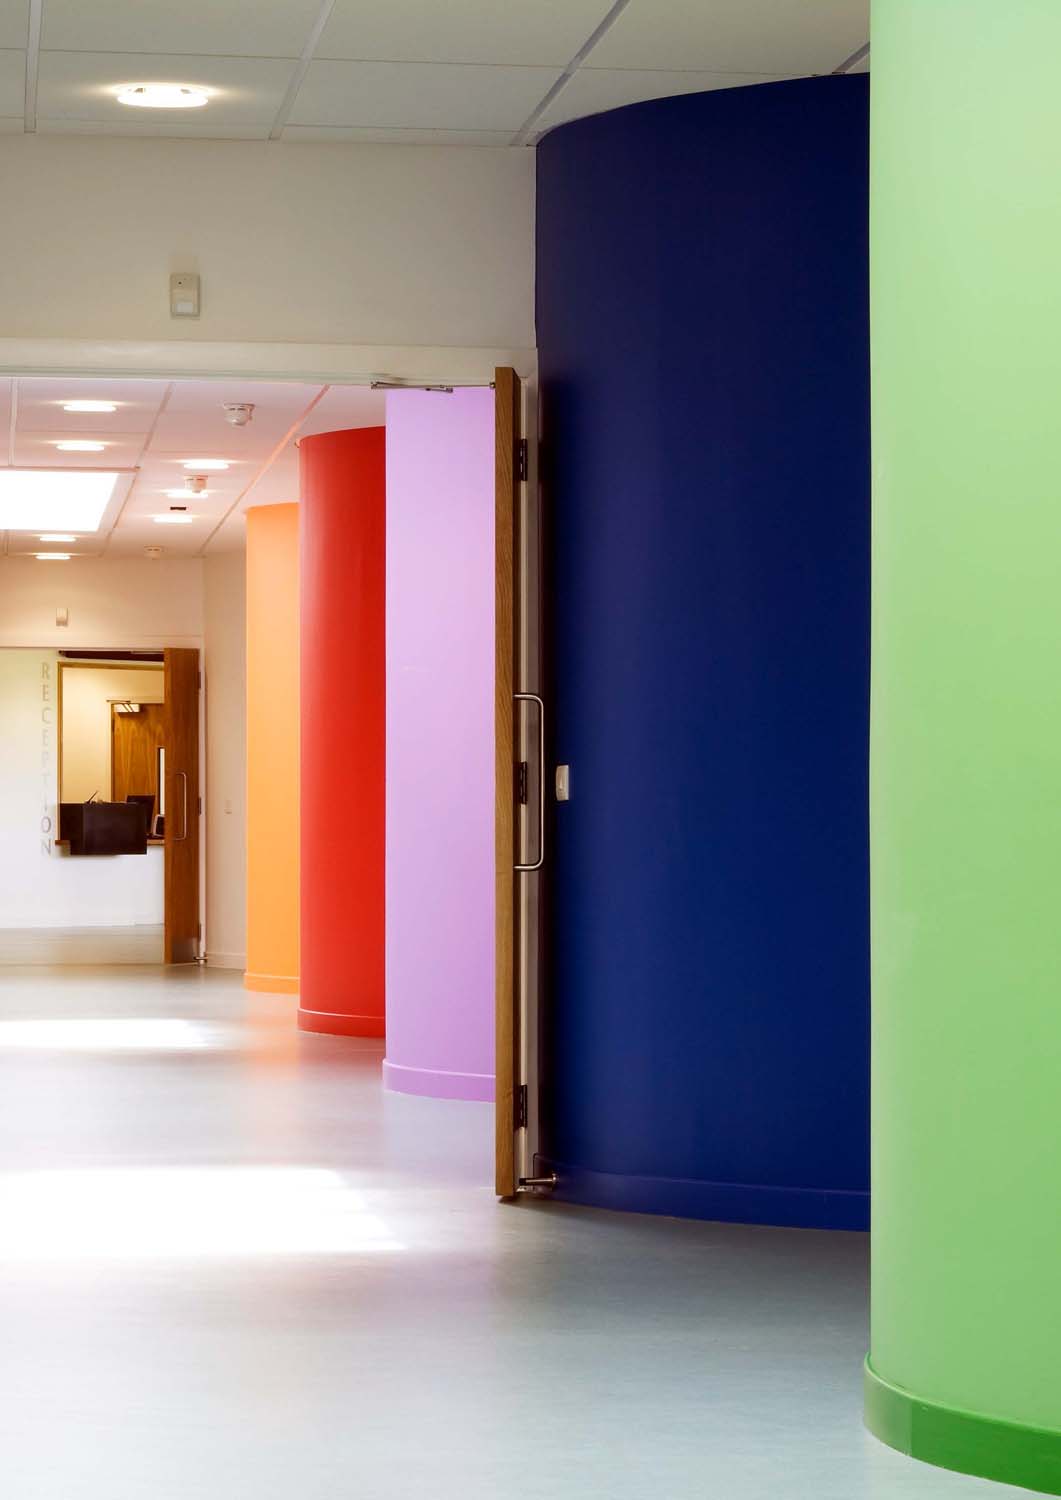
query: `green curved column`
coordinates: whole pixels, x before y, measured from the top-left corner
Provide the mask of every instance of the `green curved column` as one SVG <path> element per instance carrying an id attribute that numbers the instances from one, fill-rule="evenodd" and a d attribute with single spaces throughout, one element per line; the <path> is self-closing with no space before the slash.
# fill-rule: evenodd
<path id="1" fill-rule="evenodd" d="M 872 39 L 872 267 L 874 591 L 871 776 L 873 999 L 873 1294 L 866 1422 L 881 1439 L 932 1462 L 1061 1495 L 1061 82 L 1061 0 L 875 0 Z"/>

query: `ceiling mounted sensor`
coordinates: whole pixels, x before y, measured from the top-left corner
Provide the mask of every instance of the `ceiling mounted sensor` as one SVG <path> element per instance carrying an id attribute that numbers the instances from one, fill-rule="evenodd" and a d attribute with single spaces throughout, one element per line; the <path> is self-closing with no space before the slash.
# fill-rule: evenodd
<path id="1" fill-rule="evenodd" d="M 156 82 L 127 85 L 119 89 L 116 95 L 118 102 L 131 107 L 163 109 L 185 109 L 200 108 L 209 103 L 210 95 L 205 89 L 192 85 Z"/>
<path id="2" fill-rule="evenodd" d="M 144 547 L 144 553 L 146 557 L 152 560 L 158 560 L 163 555 L 163 548 L 158 545 L 149 545 Z"/>
<path id="3" fill-rule="evenodd" d="M 254 403 L 224 403 L 223 408 L 225 419 L 229 424 L 238 427 L 246 426 L 251 422 L 255 408 Z"/>
<path id="4" fill-rule="evenodd" d="M 188 492 L 192 494 L 199 495 L 206 492 L 208 480 L 206 475 L 202 474 L 188 474 L 185 480 L 185 485 Z"/>

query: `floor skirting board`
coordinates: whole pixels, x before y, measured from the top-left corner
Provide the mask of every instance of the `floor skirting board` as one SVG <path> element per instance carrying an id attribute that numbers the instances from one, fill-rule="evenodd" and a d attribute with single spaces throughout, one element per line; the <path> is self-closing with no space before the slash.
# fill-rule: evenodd
<path id="1" fill-rule="evenodd" d="M 302 1030 L 333 1035 L 360 1037 L 384 1037 L 384 1019 L 378 1015 L 359 1015 L 325 1012 L 300 1007 L 297 1014 L 297 1026 Z"/>
<path id="2" fill-rule="evenodd" d="M 880 1378 L 867 1358 L 865 1369 L 865 1425 L 880 1441 L 912 1457 L 932 1465 L 1052 1495 L 1061 1495 L 1061 1431 L 1010 1422 L 925 1400 Z"/>
<path id="3" fill-rule="evenodd" d="M 251 991 L 269 993 L 297 994 L 299 990 L 299 976 L 264 974 L 247 971 L 244 975 L 244 987 Z"/>
<path id="4" fill-rule="evenodd" d="M 393 1063 L 385 1059 L 383 1063 L 383 1086 L 391 1091 L 430 1097 L 478 1102 L 493 1102 L 495 1095 L 495 1077 L 491 1074 L 453 1072 L 412 1067 Z"/>
<path id="5" fill-rule="evenodd" d="M 213 968 L 245 970 L 246 966 L 246 954 L 240 953 L 208 952 L 206 956 L 206 966 Z"/>
<path id="6" fill-rule="evenodd" d="M 825 1190 L 713 1182 L 690 1179 L 638 1176 L 601 1172 L 550 1160 L 541 1162 L 542 1168 L 556 1171 L 559 1180 L 553 1198 L 602 1208 L 688 1218 L 783 1227 L 860 1230 L 869 1229 L 869 1192 Z"/>

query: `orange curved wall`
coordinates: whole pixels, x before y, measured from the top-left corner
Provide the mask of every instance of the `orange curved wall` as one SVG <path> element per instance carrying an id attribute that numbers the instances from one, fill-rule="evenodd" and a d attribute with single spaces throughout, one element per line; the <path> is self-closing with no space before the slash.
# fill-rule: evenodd
<path id="1" fill-rule="evenodd" d="M 311 435 L 300 442 L 301 506 L 301 996 L 298 1023 L 304 1029 L 345 1035 L 382 1036 L 384 1032 L 385 660 L 385 428 L 379 427 Z"/>
<path id="2" fill-rule="evenodd" d="M 245 987 L 258 991 L 298 993 L 299 981 L 299 508 L 297 504 L 254 507 L 247 511 L 247 960 Z"/>

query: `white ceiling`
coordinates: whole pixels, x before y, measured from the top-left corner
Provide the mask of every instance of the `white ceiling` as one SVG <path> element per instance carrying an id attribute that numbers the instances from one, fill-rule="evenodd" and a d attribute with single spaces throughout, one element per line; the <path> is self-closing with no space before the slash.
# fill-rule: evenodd
<path id="1" fill-rule="evenodd" d="M 77 555 L 142 556 L 145 546 L 163 546 L 165 556 L 184 557 L 244 546 L 246 507 L 298 500 L 297 438 L 310 433 L 383 424 L 385 395 L 365 387 L 220 380 L 97 380 L 27 377 L 0 379 L 0 429 L 5 447 L 0 467 L 62 467 L 130 470 L 121 480 L 100 532 L 71 544 L 41 544 L 37 533 L 1 532 L 3 554 L 28 556 L 40 551 L 66 551 Z M 207 494 L 173 500 L 165 492 L 185 485 L 185 458 L 227 458 L 230 469 L 209 474 Z M 80 399 L 112 400 L 119 406 L 111 415 L 65 413 L 62 402 Z M 224 420 L 224 403 L 254 403 L 251 423 L 239 429 Z M 62 453 L 54 444 L 73 438 L 99 440 L 106 445 L 102 453 Z M 194 520 L 186 525 L 158 525 L 152 518 L 182 503 Z"/>
<path id="2" fill-rule="evenodd" d="M 836 71 L 868 39 L 868 0 L 474 0 L 180 0 L 0 0 L 0 131 L 186 136 L 235 139 L 332 140 L 500 145 L 533 143 L 546 129 L 569 119 L 650 98 Z M 210 103 L 200 111 L 144 111 L 119 105 L 113 94 L 123 83 L 190 82 L 214 91 Z"/>

